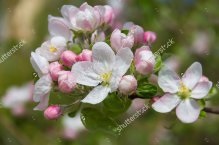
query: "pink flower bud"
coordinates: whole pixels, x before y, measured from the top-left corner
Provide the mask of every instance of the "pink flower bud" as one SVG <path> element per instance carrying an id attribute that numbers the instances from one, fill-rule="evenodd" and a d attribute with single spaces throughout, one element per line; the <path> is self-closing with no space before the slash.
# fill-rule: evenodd
<path id="1" fill-rule="evenodd" d="M 130 75 L 125 75 L 127 76 L 123 76 L 119 84 L 119 90 L 122 94 L 129 95 L 135 92 L 137 88 L 137 81 L 134 76 Z"/>
<path id="2" fill-rule="evenodd" d="M 59 118 L 63 113 L 63 108 L 62 108 L 58 105 L 51 105 L 53 106 L 49 106 L 44 112 L 44 117 L 49 120 L 55 120 Z"/>
<path id="3" fill-rule="evenodd" d="M 148 46 L 142 46 L 141 48 L 137 49 L 135 53 L 135 57 L 134 59 L 135 65 L 137 72 L 139 72 L 141 74 L 145 75 L 149 74 L 153 72 L 153 70 L 155 63 L 155 57 Z"/>
<path id="4" fill-rule="evenodd" d="M 61 58 L 60 58 L 63 64 L 68 67 L 72 67 L 72 66 L 76 61 L 76 59 L 77 55 L 73 52 L 69 50 L 64 51 L 61 55 Z"/>
<path id="5" fill-rule="evenodd" d="M 144 34 L 144 41 L 149 44 L 154 43 L 156 41 L 156 37 L 157 38 L 155 33 L 150 31 L 146 31 Z"/>
<path id="6" fill-rule="evenodd" d="M 148 79 L 149 82 L 156 85 L 158 84 L 158 76 L 154 74 L 151 74 L 149 78 Z"/>
<path id="7" fill-rule="evenodd" d="M 142 44 L 144 41 L 144 32 L 143 28 L 137 25 L 135 25 L 131 27 L 130 32 L 131 33 L 133 34 L 134 38 L 135 45 L 136 44 Z"/>
<path id="8" fill-rule="evenodd" d="M 105 10 L 104 17 L 104 22 L 107 24 L 111 24 L 113 21 L 115 17 L 115 15 L 112 7 L 108 5 L 106 5 L 104 6 Z"/>
<path id="9" fill-rule="evenodd" d="M 92 61 L 92 51 L 87 49 L 85 49 L 77 56 L 76 60 L 79 61 Z"/>
<path id="10" fill-rule="evenodd" d="M 51 78 L 52 76 L 53 81 L 58 81 L 59 72 L 63 70 L 63 66 L 57 62 L 52 62 L 49 66 L 49 70 Z"/>
<path id="11" fill-rule="evenodd" d="M 126 35 L 122 33 L 121 32 L 119 29 L 115 29 L 112 33 L 110 40 L 111 44 L 111 47 L 117 52 L 119 49 L 127 47 L 131 49 L 133 47 L 134 43 L 134 36 L 129 34 L 127 35 Z"/>
<path id="12" fill-rule="evenodd" d="M 76 85 L 75 80 L 71 72 L 69 71 L 62 71 L 59 73 L 58 84 L 59 90 L 64 93 L 70 93 L 75 89 Z"/>

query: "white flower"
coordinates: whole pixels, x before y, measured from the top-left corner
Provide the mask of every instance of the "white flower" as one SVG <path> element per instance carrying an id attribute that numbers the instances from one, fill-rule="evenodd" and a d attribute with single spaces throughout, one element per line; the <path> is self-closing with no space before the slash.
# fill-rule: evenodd
<path id="1" fill-rule="evenodd" d="M 52 88 L 52 84 L 53 82 L 51 76 L 48 74 L 43 76 L 36 82 L 34 90 L 33 99 L 36 102 L 41 102 L 33 109 L 36 110 L 44 110 L 46 109 L 48 105 L 50 92 Z"/>
<path id="2" fill-rule="evenodd" d="M 169 69 L 165 68 L 164 68 L 159 72 L 158 83 L 159 85 L 166 94 L 157 101 L 156 102 L 152 104 L 152 108 L 157 111 L 161 113 L 165 113 L 169 112 L 175 108 L 176 106 L 176 114 L 177 116 L 182 122 L 187 123 L 191 123 L 197 120 L 199 116 L 200 112 L 202 108 L 198 103 L 197 100 L 200 99 L 204 98 L 208 93 L 212 86 L 212 82 L 208 81 L 200 81 L 202 76 L 202 67 L 200 63 L 196 62 L 189 67 L 181 79 L 179 77 L 175 72 Z"/>
<path id="3" fill-rule="evenodd" d="M 33 85 L 32 83 L 33 82 L 29 83 L 20 87 L 12 87 L 8 89 L 5 96 L 3 97 L 2 98 L 2 105 L 5 107 L 13 109 L 19 109 L 17 108 L 22 107 L 24 106 L 26 102 L 30 102 L 32 98 L 33 90 Z"/>
<path id="4" fill-rule="evenodd" d="M 56 36 L 56 37 L 51 38 L 51 40 L 45 42 L 41 45 L 42 46 L 36 49 L 36 53 L 37 53 L 45 58 L 49 61 L 57 61 L 60 57 L 60 56 L 66 49 L 66 42 L 65 38 L 60 36 Z"/>
<path id="5" fill-rule="evenodd" d="M 49 73 L 49 63 L 45 58 L 34 52 L 31 52 L 31 56 L 30 61 L 34 69 L 37 73 L 39 77 L 43 77 L 42 76 Z"/>
<path id="6" fill-rule="evenodd" d="M 122 77 L 127 71 L 128 70 L 133 59 L 133 54 L 130 49 L 131 48 L 125 48 L 118 51 L 117 55 L 115 55 L 113 51 L 108 44 L 107 44 L 103 42 L 97 42 L 93 47 L 92 54 L 93 52 L 93 62 L 79 62 L 74 65 L 73 66 L 72 71 L 77 83 L 80 84 L 88 86 L 97 86 L 81 101 L 85 103 L 95 104 L 99 103 L 104 100 L 107 96 L 109 92 L 113 92 L 117 90 L 120 81 Z"/>

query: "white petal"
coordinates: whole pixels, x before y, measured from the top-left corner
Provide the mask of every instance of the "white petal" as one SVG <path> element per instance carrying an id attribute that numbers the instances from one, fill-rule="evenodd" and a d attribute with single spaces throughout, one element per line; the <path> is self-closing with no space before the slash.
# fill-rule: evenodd
<path id="1" fill-rule="evenodd" d="M 39 104 L 34 108 L 34 110 L 38 110 L 42 111 L 46 109 L 48 107 L 49 99 L 49 94 L 51 93 L 48 93 L 41 97 L 41 100 Z"/>
<path id="2" fill-rule="evenodd" d="M 34 69 L 38 74 L 39 77 L 44 76 L 42 75 L 48 74 L 49 70 L 49 62 L 43 57 L 36 53 L 32 52 L 31 51 L 31 56 L 30 61 Z"/>
<path id="3" fill-rule="evenodd" d="M 103 42 L 98 42 L 94 44 L 92 52 L 93 61 L 95 69 L 99 74 L 105 73 L 111 71 L 113 67 L 113 65 L 115 61 L 115 55 L 113 51 L 109 45 L 107 43 Z"/>
<path id="4" fill-rule="evenodd" d="M 126 73 L 130 66 L 132 62 L 133 58 L 133 54 L 130 48 L 123 48 L 119 50 L 116 56 L 116 60 L 114 65 L 113 68 L 113 73 L 118 76 L 120 77 L 124 75 Z"/>
<path id="5" fill-rule="evenodd" d="M 83 62 L 78 62 L 74 64 L 72 68 L 72 72 L 77 83 L 82 85 L 91 86 L 96 86 L 101 82 L 100 79 L 99 75 L 95 73 L 94 69 L 93 68 L 93 63 L 91 62 L 85 61 Z"/>
<path id="6" fill-rule="evenodd" d="M 78 8 L 74 6 L 70 5 L 63 5 L 61 9 L 61 13 L 64 18 L 68 20 L 69 19 L 69 15 L 72 14 L 76 14 L 74 13 L 78 11 Z"/>
<path id="7" fill-rule="evenodd" d="M 199 116 L 201 108 L 195 100 L 191 99 L 187 99 L 183 101 L 182 101 L 176 109 L 176 114 L 177 116 L 182 122 L 187 123 L 191 123 L 197 120 Z"/>
<path id="8" fill-rule="evenodd" d="M 209 92 L 212 86 L 212 82 L 208 81 L 206 82 L 201 82 L 196 85 L 192 91 L 191 97 L 196 99 L 200 99 L 206 96 L 207 96 L 207 95 Z"/>
<path id="9" fill-rule="evenodd" d="M 95 87 L 81 102 L 85 103 L 96 104 L 97 104 L 103 101 L 107 96 L 110 90 L 110 88 L 103 86 L 100 85 L 100 86 Z"/>
<path id="10" fill-rule="evenodd" d="M 119 86 L 120 80 L 121 82 L 122 77 L 117 76 L 113 74 L 110 81 L 110 90 L 111 88 L 110 92 L 113 92 L 117 90 Z"/>
<path id="11" fill-rule="evenodd" d="M 49 15 L 48 20 L 49 22 L 48 27 L 49 31 L 52 36 L 63 36 L 67 41 L 70 40 L 71 40 L 72 34 L 65 19 L 64 19 L 60 17 L 54 17 Z"/>
<path id="12" fill-rule="evenodd" d="M 45 58 L 49 61 L 56 61 L 61 57 L 59 56 L 63 53 L 62 52 L 66 50 L 66 41 L 64 37 L 58 36 L 54 36 L 56 37 L 51 38 L 51 40 L 45 42 L 41 45 L 42 46 L 36 49 L 36 53 L 37 53 Z M 52 50 L 50 49 L 53 47 L 56 49 L 51 51 Z"/>
<path id="13" fill-rule="evenodd" d="M 49 93 L 51 91 L 52 87 L 52 80 L 50 76 L 51 75 L 46 75 L 42 77 L 36 82 L 36 83 L 34 87 L 33 101 L 34 100 L 36 102 L 41 102 L 41 101 L 45 95 Z"/>
<path id="14" fill-rule="evenodd" d="M 168 68 L 164 67 L 164 69 L 163 67 L 159 73 L 158 80 L 159 87 L 160 86 L 164 92 L 174 93 L 178 92 L 180 84 L 180 79 L 178 75 L 173 71 Z"/>
<path id="15" fill-rule="evenodd" d="M 200 63 L 196 62 L 194 63 L 189 67 L 185 73 L 182 78 L 182 80 L 184 84 L 185 85 L 190 89 L 192 90 L 199 81 L 202 76 L 202 67 Z"/>
<path id="16" fill-rule="evenodd" d="M 179 97 L 177 95 L 173 94 L 166 94 L 163 96 L 158 100 L 154 103 L 152 104 L 152 108 L 156 111 L 161 113 L 165 113 L 169 112 L 175 108 L 180 102 L 181 101 Z"/>

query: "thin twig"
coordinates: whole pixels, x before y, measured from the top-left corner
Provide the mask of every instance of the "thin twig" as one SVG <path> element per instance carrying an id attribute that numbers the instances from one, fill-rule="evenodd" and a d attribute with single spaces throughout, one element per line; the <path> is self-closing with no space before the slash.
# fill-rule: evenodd
<path id="1" fill-rule="evenodd" d="M 207 107 L 202 110 L 206 112 L 206 113 L 217 114 L 219 115 L 219 109 L 211 108 Z"/>

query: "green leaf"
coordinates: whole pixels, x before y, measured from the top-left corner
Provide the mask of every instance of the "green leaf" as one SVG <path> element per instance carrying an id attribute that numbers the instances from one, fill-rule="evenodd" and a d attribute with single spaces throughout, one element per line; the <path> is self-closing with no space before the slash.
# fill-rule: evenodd
<path id="1" fill-rule="evenodd" d="M 74 43 L 70 49 L 72 51 L 76 53 L 77 54 L 81 53 L 82 49 L 79 45 L 75 44 Z"/>
<path id="2" fill-rule="evenodd" d="M 103 111 L 107 114 L 113 117 L 115 117 L 127 111 L 127 110 L 131 104 L 131 100 L 126 97 L 126 96 L 119 97 L 116 93 L 113 93 L 109 95 L 103 102 Z"/>
<path id="3" fill-rule="evenodd" d="M 68 114 L 69 117 L 75 117 L 78 111 L 79 110 L 75 110 L 69 113 Z"/>
<path id="4" fill-rule="evenodd" d="M 138 98 L 150 99 L 156 95 L 157 91 L 157 87 L 155 85 L 145 82 L 146 83 L 139 84 L 138 88 L 137 89 L 136 94 L 140 97 Z"/>
<path id="5" fill-rule="evenodd" d="M 154 71 L 157 72 L 162 68 L 163 64 L 162 59 L 160 55 L 159 54 L 156 58 L 156 63 L 155 64 Z"/>
<path id="6" fill-rule="evenodd" d="M 122 33 L 126 35 L 128 35 L 129 31 L 130 30 L 121 30 L 121 34 Z"/>
<path id="7" fill-rule="evenodd" d="M 207 115 L 208 114 L 204 111 L 201 111 L 199 117 L 200 118 L 205 118 Z"/>
<path id="8" fill-rule="evenodd" d="M 117 134 L 116 129 L 118 126 L 116 122 L 112 119 L 106 116 L 106 114 L 104 114 L 98 110 L 94 108 L 89 108 L 91 107 L 82 109 L 81 114 L 81 118 L 82 122 L 87 129 L 94 131 L 103 131 L 101 132 L 109 133 L 113 135 Z"/>

